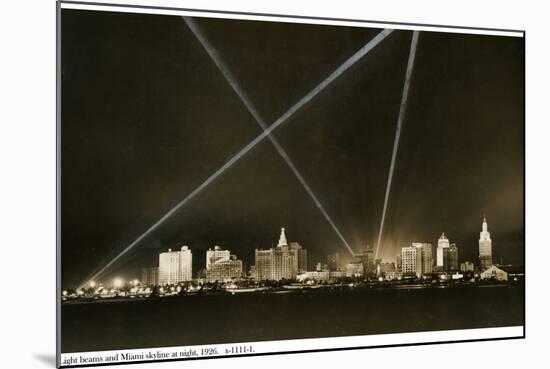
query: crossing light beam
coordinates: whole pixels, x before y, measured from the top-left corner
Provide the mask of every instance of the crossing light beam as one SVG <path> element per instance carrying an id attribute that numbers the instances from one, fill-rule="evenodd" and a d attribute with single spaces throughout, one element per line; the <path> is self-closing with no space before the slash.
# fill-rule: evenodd
<path id="1" fill-rule="evenodd" d="M 284 123 L 341 75 L 394 31 L 389 29 L 384 29 L 337 68 L 327 77 L 292 106 L 284 113 L 270 126 L 239 151 L 184 198 L 168 211 L 164 215 L 133 241 L 115 257 L 87 280 L 83 282 L 79 288 L 83 288 L 89 280 L 96 280 L 100 276 L 110 267 L 159 227 L 168 219 L 214 181 L 228 169 L 231 167 L 258 144 L 272 133 L 276 129 Z"/>
<path id="2" fill-rule="evenodd" d="M 414 64 L 417 45 L 418 42 L 419 32 L 414 30 L 412 37 L 406 73 L 402 96 L 398 118 L 390 166 L 385 193 L 384 202 L 380 225 L 375 255 L 375 259 L 378 258 L 386 214 L 393 177 L 402 127 L 405 115 L 406 107 Z"/>
<path id="3" fill-rule="evenodd" d="M 222 59 L 217 51 L 208 40 L 193 20 L 188 17 L 183 17 L 186 23 L 223 75 L 228 83 L 239 97 L 250 113 L 265 133 L 268 127 L 259 112 Z M 283 159 L 296 177 L 331 227 L 347 249 L 353 256 L 354 252 L 337 226 L 312 190 L 303 176 L 297 168 L 285 150 L 278 141 L 274 135 L 268 133 L 268 137 L 279 154 Z"/>

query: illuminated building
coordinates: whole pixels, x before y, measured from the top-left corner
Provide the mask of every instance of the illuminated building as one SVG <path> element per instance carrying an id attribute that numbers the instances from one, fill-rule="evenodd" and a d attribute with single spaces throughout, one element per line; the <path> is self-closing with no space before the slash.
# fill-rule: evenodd
<path id="1" fill-rule="evenodd" d="M 255 278 L 259 280 L 270 280 L 295 279 L 298 273 L 307 271 L 307 252 L 299 243 L 293 242 L 289 245 L 286 238 L 285 229 L 282 227 L 279 241 L 277 247 L 265 250 L 255 249 L 255 265 L 254 270 Z"/>
<path id="2" fill-rule="evenodd" d="M 421 275 L 421 252 L 414 246 L 408 246 L 406 247 L 402 247 L 401 255 L 402 269 L 402 273 L 405 275 L 414 275 L 418 276 Z"/>
<path id="3" fill-rule="evenodd" d="M 222 250 L 220 246 L 215 246 L 213 251 L 212 249 L 207 250 L 206 255 L 206 269 L 209 270 L 211 265 L 219 260 L 229 260 L 230 258 L 230 251 L 228 250 Z"/>
<path id="4" fill-rule="evenodd" d="M 237 259 L 236 255 L 231 255 L 229 250 L 222 250 L 220 246 L 215 246 L 213 250 L 209 249 L 206 254 L 206 279 L 209 281 L 225 281 L 237 278 L 241 278 L 243 273 L 243 265 L 242 261 Z"/>
<path id="5" fill-rule="evenodd" d="M 449 241 L 448 239 L 443 232 L 438 241 L 437 254 L 436 266 L 443 271 L 444 267 L 444 249 L 449 248 Z"/>
<path id="6" fill-rule="evenodd" d="M 360 277 L 364 275 L 364 267 L 362 263 L 358 262 L 351 262 L 353 263 L 348 263 L 345 268 L 345 273 L 346 277 Z"/>
<path id="7" fill-rule="evenodd" d="M 192 280 L 192 254 L 188 246 L 183 246 L 180 251 L 173 251 L 170 249 L 166 252 L 159 254 L 159 271 L 158 276 L 160 285 L 171 284 Z"/>
<path id="8" fill-rule="evenodd" d="M 482 270 L 489 268 L 492 264 L 492 243 L 490 235 L 490 232 L 488 232 L 488 228 L 486 218 L 484 217 L 482 225 L 482 231 L 480 232 L 479 245 L 479 254 L 480 266 Z"/>
<path id="9" fill-rule="evenodd" d="M 368 244 L 360 253 L 356 253 L 354 256 L 355 260 L 355 263 L 362 263 L 364 268 L 364 272 L 367 273 L 371 273 L 375 271 L 375 266 L 374 251 Z"/>
<path id="10" fill-rule="evenodd" d="M 306 280 L 323 281 L 328 281 L 330 277 L 330 272 L 328 271 L 309 271 L 298 275 L 297 278 L 298 281 L 302 282 Z"/>
<path id="11" fill-rule="evenodd" d="M 433 260 L 432 255 L 432 245 L 429 243 L 413 242 L 411 246 L 405 247 L 402 248 L 401 259 L 401 270 L 403 274 L 408 276 L 415 275 L 416 277 L 420 277 L 425 274 L 431 273 L 432 271 Z"/>
<path id="12" fill-rule="evenodd" d="M 428 243 L 414 242 L 412 246 L 416 247 L 420 253 L 420 272 L 422 275 L 432 273 L 433 269 L 433 251 L 432 244 Z"/>
<path id="13" fill-rule="evenodd" d="M 473 272 L 474 270 L 474 265 L 473 263 L 469 261 L 466 261 L 460 264 L 460 271 L 463 272 Z"/>
<path id="14" fill-rule="evenodd" d="M 507 281 L 508 279 L 508 273 L 505 271 L 493 265 L 482 272 L 481 271 L 480 278 L 483 279 L 488 279 L 492 278 L 503 281 Z"/>

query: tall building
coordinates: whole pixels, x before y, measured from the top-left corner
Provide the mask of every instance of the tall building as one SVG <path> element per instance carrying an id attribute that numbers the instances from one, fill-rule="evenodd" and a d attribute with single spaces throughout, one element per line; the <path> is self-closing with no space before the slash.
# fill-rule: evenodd
<path id="1" fill-rule="evenodd" d="M 437 251 L 437 255 L 436 266 L 440 269 L 444 269 L 444 249 L 449 248 L 449 241 L 447 237 L 445 235 L 443 232 L 438 241 Z"/>
<path id="2" fill-rule="evenodd" d="M 224 250 L 219 246 L 215 246 L 213 251 L 212 249 L 207 250 L 206 255 L 206 269 L 209 270 L 211 265 L 219 260 L 229 260 L 230 258 L 230 251 L 228 250 Z"/>
<path id="3" fill-rule="evenodd" d="M 443 269 L 445 271 L 458 271 L 459 267 L 458 260 L 458 248 L 455 243 L 453 243 L 447 248 L 443 249 L 443 260 L 444 258 Z"/>
<path id="4" fill-rule="evenodd" d="M 420 260 L 421 264 L 420 269 L 421 274 L 425 274 L 432 273 L 433 269 L 433 251 L 432 244 L 430 243 L 413 242 L 412 245 L 417 248 L 417 252 L 419 251 L 421 255 Z"/>
<path id="5" fill-rule="evenodd" d="M 243 274 L 243 263 L 235 255 L 231 255 L 229 250 L 224 250 L 219 246 L 215 246 L 213 250 L 209 249 L 206 254 L 206 279 L 209 281 L 225 281 L 237 278 L 241 278 Z"/>
<path id="6" fill-rule="evenodd" d="M 265 250 L 255 249 L 255 266 L 254 270 L 256 279 L 261 280 L 271 280 L 294 279 L 300 271 L 307 271 L 307 251 L 298 243 L 294 242 L 289 245 L 286 238 L 285 229 L 282 227 L 279 241 L 277 247 Z"/>
<path id="7" fill-rule="evenodd" d="M 170 249 L 166 252 L 159 254 L 159 285 L 172 284 L 192 280 L 192 254 L 188 246 L 183 246 L 180 251 L 173 251 Z"/>
<path id="8" fill-rule="evenodd" d="M 406 275 L 413 275 L 413 274 L 418 276 L 417 267 L 421 265 L 421 261 L 420 263 L 417 259 L 420 255 L 415 246 L 407 246 L 401 248 L 401 271 Z"/>
<path id="9" fill-rule="evenodd" d="M 355 260 L 355 263 L 362 263 L 364 268 L 364 272 L 367 273 L 371 273 L 375 271 L 376 270 L 375 265 L 374 253 L 374 249 L 367 245 L 360 253 L 356 253 L 354 256 Z"/>
<path id="10" fill-rule="evenodd" d="M 307 262 L 307 250 L 301 246 L 298 242 L 290 242 L 290 249 L 295 251 L 297 253 L 298 261 L 298 273 L 302 273 L 307 271 L 308 267 Z"/>
<path id="11" fill-rule="evenodd" d="M 142 284 L 147 285 L 157 285 L 158 283 L 158 274 L 159 268 L 157 267 L 150 267 L 146 268 L 142 268 L 141 281 Z"/>
<path id="12" fill-rule="evenodd" d="M 415 275 L 416 277 L 420 277 L 425 274 L 432 272 L 433 259 L 432 254 L 432 245 L 429 243 L 413 242 L 411 246 L 403 247 L 401 255 L 401 270 L 404 275 Z"/>
<path id="13" fill-rule="evenodd" d="M 402 272 L 402 255 L 400 254 L 399 253 L 396 257 L 396 271 L 398 272 Z"/>
<path id="14" fill-rule="evenodd" d="M 327 264 L 329 271 L 336 271 L 340 270 L 340 263 L 339 254 L 338 252 L 334 254 L 329 254 L 327 257 Z"/>
<path id="15" fill-rule="evenodd" d="M 482 231 L 480 232 L 479 245 L 479 255 L 480 265 L 482 270 L 489 268 L 493 264 L 492 259 L 492 243 L 490 235 L 490 232 L 488 232 L 488 228 L 486 218 L 484 217 L 482 225 Z"/>

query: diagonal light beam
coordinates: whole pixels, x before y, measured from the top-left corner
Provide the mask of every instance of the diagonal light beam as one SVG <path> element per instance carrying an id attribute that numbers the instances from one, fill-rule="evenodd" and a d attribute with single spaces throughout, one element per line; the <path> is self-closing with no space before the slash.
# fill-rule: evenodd
<path id="1" fill-rule="evenodd" d="M 283 114 L 271 125 L 244 147 L 183 199 L 167 212 L 163 216 L 132 242 L 120 253 L 85 282 L 81 284 L 80 289 L 90 281 L 96 279 L 101 275 L 113 264 L 138 244 L 161 225 L 176 212 L 190 201 L 194 197 L 214 181 L 222 174 L 239 160 L 265 138 L 273 131 L 284 123 L 295 113 L 308 103 L 355 63 L 359 60 L 389 35 L 393 30 L 385 29 L 376 36 L 349 58 L 314 88 Z"/>
<path id="2" fill-rule="evenodd" d="M 385 194 L 384 202 L 380 225 L 375 255 L 375 259 L 378 257 L 383 231 L 385 219 L 389 198 L 393 176 L 398 150 L 400 136 L 404 119 L 409 90 L 414 64 L 415 57 L 419 34 L 419 31 L 414 31 L 412 37 L 404 85 L 398 118 L 390 166 Z"/>
<path id="3" fill-rule="evenodd" d="M 239 97 L 250 113 L 264 132 L 267 128 L 267 125 L 254 105 L 227 66 L 222 60 L 217 51 L 208 40 L 197 25 L 192 18 L 187 17 L 183 17 L 187 25 L 194 34 L 232 88 Z M 353 256 L 354 252 L 337 226 L 327 212 L 322 204 L 312 190 L 285 150 L 278 141 L 274 135 L 268 133 L 268 137 L 279 154 L 284 160 L 322 214 L 344 245 Z"/>

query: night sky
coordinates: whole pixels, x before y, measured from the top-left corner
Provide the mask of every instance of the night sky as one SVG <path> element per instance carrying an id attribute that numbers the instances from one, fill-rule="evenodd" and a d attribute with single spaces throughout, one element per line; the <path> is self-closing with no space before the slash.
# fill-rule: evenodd
<path id="1" fill-rule="evenodd" d="M 64 287 L 76 286 L 97 271 L 262 131 L 180 17 L 68 10 L 62 10 L 61 218 L 62 278 Z M 421 32 L 386 220 L 381 256 L 391 262 L 402 247 L 413 241 L 436 243 L 442 231 L 459 247 L 459 259 L 477 261 L 478 241 L 482 218 L 486 214 L 493 241 L 493 260 L 523 265 L 524 77 L 524 40 L 520 38 Z M 274 133 L 352 247 L 358 251 L 364 244 L 376 244 L 412 32 L 396 30 L 374 49 Z M 298 241 L 308 250 L 310 267 L 335 251 L 348 258 L 348 252 L 267 138 L 105 273 L 105 279 L 117 275 L 138 279 L 140 267 L 158 265 L 158 252 L 188 244 L 193 251 L 194 272 L 205 265 L 205 250 L 217 244 L 232 251 L 251 266 L 255 247 L 268 248 L 277 242 L 281 226 L 286 227 L 288 241 Z M 378 33 L 379 29 L 195 18 L 197 23 L 250 97 L 266 121 L 270 124 Z"/>

